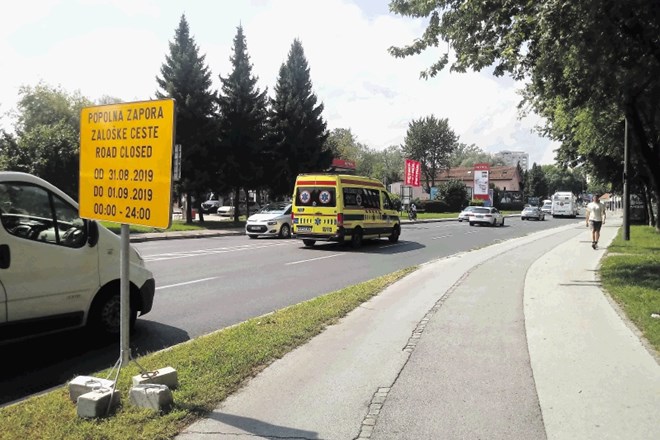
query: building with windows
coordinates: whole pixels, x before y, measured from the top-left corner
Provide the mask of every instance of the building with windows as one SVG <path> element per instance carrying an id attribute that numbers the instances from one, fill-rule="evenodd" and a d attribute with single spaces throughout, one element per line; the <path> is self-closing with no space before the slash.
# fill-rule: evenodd
<path id="1" fill-rule="evenodd" d="M 491 166 L 489 172 L 489 182 L 503 192 L 521 192 L 523 188 L 523 178 L 521 168 L 517 166 Z M 453 168 L 443 171 L 436 176 L 436 183 L 444 182 L 450 180 L 459 180 L 464 183 L 468 191 L 468 196 L 472 199 L 474 183 L 474 169 L 471 167 L 467 168 Z"/>
<path id="2" fill-rule="evenodd" d="M 502 159 L 506 165 L 515 167 L 518 163 L 523 170 L 529 170 L 529 154 L 525 152 L 519 151 L 514 151 L 504 150 L 494 154 L 498 158 Z"/>

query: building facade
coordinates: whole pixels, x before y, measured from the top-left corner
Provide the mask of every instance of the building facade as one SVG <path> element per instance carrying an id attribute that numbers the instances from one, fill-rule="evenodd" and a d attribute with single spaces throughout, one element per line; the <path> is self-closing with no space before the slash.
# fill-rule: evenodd
<path id="1" fill-rule="evenodd" d="M 520 167 L 524 170 L 529 170 L 529 154 L 525 152 L 519 151 L 514 151 L 504 150 L 497 153 L 495 153 L 495 157 L 502 159 L 506 165 L 515 167 L 516 165 L 520 164 Z"/>

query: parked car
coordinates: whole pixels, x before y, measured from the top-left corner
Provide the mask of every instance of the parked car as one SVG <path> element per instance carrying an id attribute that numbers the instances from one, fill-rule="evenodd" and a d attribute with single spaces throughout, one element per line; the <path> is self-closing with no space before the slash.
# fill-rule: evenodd
<path id="1" fill-rule="evenodd" d="M 538 221 L 541 221 L 545 219 L 545 213 L 538 207 L 534 206 L 530 206 L 523 209 L 521 213 L 521 220 L 527 220 L 534 219 Z"/>
<path id="2" fill-rule="evenodd" d="M 283 202 L 275 202 L 267 205 L 255 214 L 251 215 L 247 220 L 245 228 L 247 236 L 252 239 L 262 236 L 276 236 L 282 238 L 291 238 L 291 203 Z"/>
<path id="3" fill-rule="evenodd" d="M 469 225 L 473 226 L 476 224 L 483 225 L 498 226 L 496 225 L 503 226 L 504 224 L 504 218 L 502 214 L 496 208 L 492 207 L 476 207 L 473 211 L 469 213 Z"/>
<path id="4" fill-rule="evenodd" d="M 235 207 L 230 205 L 226 205 L 218 207 L 217 211 L 216 211 L 218 215 L 223 216 L 234 217 Z M 260 205 L 255 202 L 250 202 L 250 213 L 255 213 L 261 209 Z M 241 203 L 239 206 L 239 215 L 246 215 L 247 211 L 245 203 Z"/>
<path id="5" fill-rule="evenodd" d="M 118 337 L 120 332 L 120 237 L 95 221 L 80 218 L 77 203 L 58 188 L 36 176 L 17 172 L 0 172 L 0 343 L 86 326 L 96 335 Z M 143 315 L 151 311 L 155 290 L 154 277 L 135 248 L 131 246 L 129 250 L 130 324 L 134 325 L 138 312 Z"/>
<path id="6" fill-rule="evenodd" d="M 473 211 L 473 210 L 478 207 L 474 206 L 467 206 L 459 213 L 458 217 L 458 221 L 461 222 L 464 220 L 469 222 L 469 213 Z"/>
<path id="7" fill-rule="evenodd" d="M 210 193 L 208 199 L 201 203 L 201 209 L 204 214 L 213 213 L 217 213 L 218 209 L 222 204 L 218 197 L 214 193 Z"/>

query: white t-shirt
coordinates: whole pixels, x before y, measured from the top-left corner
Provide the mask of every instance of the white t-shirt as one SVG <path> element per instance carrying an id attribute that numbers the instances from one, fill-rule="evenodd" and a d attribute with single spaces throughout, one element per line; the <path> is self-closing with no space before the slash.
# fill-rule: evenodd
<path id="1" fill-rule="evenodd" d="M 599 222 L 603 222 L 603 216 L 605 209 L 605 205 L 600 202 L 590 202 L 586 209 L 590 212 L 589 220 Z"/>

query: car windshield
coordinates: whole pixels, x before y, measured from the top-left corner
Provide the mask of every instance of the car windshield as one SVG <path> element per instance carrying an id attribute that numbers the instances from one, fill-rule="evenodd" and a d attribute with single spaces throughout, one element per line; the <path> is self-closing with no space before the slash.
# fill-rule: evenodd
<path id="1" fill-rule="evenodd" d="M 266 206 L 259 212 L 262 213 L 283 214 L 287 211 L 288 204 L 282 203 L 274 203 Z"/>

